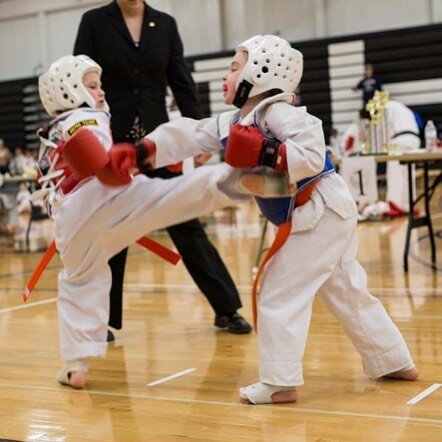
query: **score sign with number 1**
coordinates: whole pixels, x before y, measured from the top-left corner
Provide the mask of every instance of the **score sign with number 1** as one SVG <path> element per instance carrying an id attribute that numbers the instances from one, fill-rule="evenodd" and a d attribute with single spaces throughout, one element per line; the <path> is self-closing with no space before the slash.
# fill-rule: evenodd
<path id="1" fill-rule="evenodd" d="M 352 195 L 359 207 L 363 207 L 368 204 L 372 204 L 378 200 L 377 173 L 377 167 L 375 159 L 373 156 L 367 156 L 365 157 L 359 156 L 357 157 L 346 157 L 342 159 L 340 173 L 349 188 Z"/>

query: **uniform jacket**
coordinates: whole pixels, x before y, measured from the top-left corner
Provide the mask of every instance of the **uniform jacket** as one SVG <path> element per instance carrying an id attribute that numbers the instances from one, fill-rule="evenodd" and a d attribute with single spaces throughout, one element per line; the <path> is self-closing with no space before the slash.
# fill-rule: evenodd
<path id="1" fill-rule="evenodd" d="M 55 194 L 51 204 L 51 216 L 55 223 L 55 239 L 58 250 L 62 253 L 65 247 L 83 225 L 99 207 L 125 190 L 126 186 L 110 186 L 102 184 L 97 178 L 93 177 L 83 181 L 70 193 L 66 195 Z M 85 108 L 79 108 L 62 114 L 50 122 L 48 140 L 55 145 L 70 139 L 78 129 L 85 128 L 93 132 L 106 150 L 110 150 L 113 144 L 110 129 L 110 115 L 107 111 Z M 65 222 L 60 220 L 69 220 L 69 225 L 65 225 Z"/>
<path id="2" fill-rule="evenodd" d="M 130 133 L 137 112 L 140 116 L 144 127 L 149 132 L 162 123 L 168 121 L 165 102 L 166 87 L 169 83 L 182 114 L 198 120 L 202 115 L 197 97 L 194 83 L 183 57 L 183 47 L 174 18 L 145 4 L 144 19 L 140 41 L 137 47 L 131 37 L 117 3 L 114 1 L 108 5 L 86 12 L 82 18 L 74 48 L 74 55 L 86 54 L 96 61 L 103 69 L 102 82 L 112 117 L 112 132 L 116 140 L 123 139 Z"/>
<path id="3" fill-rule="evenodd" d="M 273 137 L 286 144 L 288 172 L 290 183 L 297 183 L 321 173 L 324 169 L 326 152 L 321 120 L 307 113 L 306 107 L 296 107 L 292 105 L 292 94 L 282 94 L 270 98 L 267 105 L 253 111 L 242 120 L 243 125 L 246 119 L 260 129 L 264 136 Z M 203 153 L 214 152 L 222 150 L 231 125 L 239 121 L 239 111 L 231 111 L 218 116 L 197 121 L 186 118 L 179 119 L 159 127 L 147 136 L 157 145 L 155 168 Z M 357 214 L 356 204 L 343 180 L 338 174 L 334 173 L 321 179 L 309 202 L 301 207 L 297 207 L 293 213 L 292 232 L 311 230 L 322 216 L 326 206 L 343 219 L 355 218 Z"/>

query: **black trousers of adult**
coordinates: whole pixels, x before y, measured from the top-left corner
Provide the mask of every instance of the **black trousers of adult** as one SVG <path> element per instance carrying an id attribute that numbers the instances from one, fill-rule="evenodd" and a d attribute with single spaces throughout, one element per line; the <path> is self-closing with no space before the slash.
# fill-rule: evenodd
<path id="1" fill-rule="evenodd" d="M 228 315 L 233 313 L 242 306 L 238 291 L 224 263 L 213 245 L 207 236 L 201 223 L 197 218 L 177 225 L 169 226 L 167 230 L 174 244 L 181 255 L 183 262 L 197 286 L 207 299 L 212 307 L 216 315 Z M 110 293 L 110 309 L 109 326 L 120 330 L 122 326 L 122 311 L 123 285 L 127 248 L 109 260 L 112 273 L 112 285 Z M 148 176 L 166 179 L 181 175 L 181 173 L 175 173 L 165 168 L 146 172 Z"/>

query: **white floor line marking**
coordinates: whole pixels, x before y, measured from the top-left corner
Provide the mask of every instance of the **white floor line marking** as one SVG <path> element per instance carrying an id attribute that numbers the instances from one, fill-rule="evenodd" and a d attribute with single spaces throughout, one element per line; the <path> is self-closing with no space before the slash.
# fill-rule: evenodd
<path id="1" fill-rule="evenodd" d="M 6 313 L 10 312 L 29 308 L 37 306 L 51 303 L 56 302 L 57 298 L 49 298 L 49 299 L 38 301 L 31 303 L 28 302 L 17 306 L 0 309 L 0 314 L 2 313 Z"/>
<path id="2" fill-rule="evenodd" d="M 159 384 L 164 383 L 168 381 L 185 375 L 194 371 L 196 371 L 196 368 L 191 368 L 184 370 L 174 374 L 160 379 L 156 381 L 152 382 L 146 385 L 151 387 Z"/>
<path id="3" fill-rule="evenodd" d="M 33 390 L 37 392 L 50 392 L 58 394 L 66 393 L 69 397 L 73 394 L 98 395 L 96 396 L 118 397 L 132 399 L 163 401 L 190 404 L 196 404 L 240 407 L 245 408 L 250 411 L 252 406 L 247 404 L 242 404 L 239 402 L 228 402 L 204 400 L 156 396 L 152 395 L 131 393 L 130 394 L 113 392 L 90 390 L 86 389 L 73 391 L 72 389 L 63 387 L 38 387 L 30 385 L 24 385 L 0 383 L 0 388 L 8 388 L 26 390 Z M 435 424 L 442 427 L 442 419 L 421 418 L 415 417 L 391 415 L 383 415 L 342 411 L 303 408 L 296 405 L 292 406 L 287 406 L 279 405 L 276 407 L 273 405 L 259 405 L 259 409 L 266 408 L 274 412 L 281 410 L 288 412 L 300 413 L 321 414 L 335 416 L 345 416 L 359 418 L 365 418 L 398 421 L 413 422 L 423 424 Z"/>
<path id="4" fill-rule="evenodd" d="M 407 402 L 407 405 L 414 405 L 435 391 L 442 386 L 442 384 L 438 383 L 435 383 L 429 387 L 411 399 Z"/>
<path id="5" fill-rule="evenodd" d="M 199 290 L 195 285 L 189 284 L 172 284 L 150 283 L 128 283 L 124 285 L 124 289 L 131 291 L 156 289 L 174 290 L 172 289 L 189 290 L 199 294 Z M 393 294 L 404 295 L 421 293 L 425 294 L 429 293 L 437 295 L 442 294 L 442 290 L 438 288 L 432 287 L 397 288 L 393 287 L 368 287 L 369 292 L 379 292 Z M 252 290 L 252 285 L 242 285 L 238 284 L 237 287 L 239 290 L 248 291 Z"/>

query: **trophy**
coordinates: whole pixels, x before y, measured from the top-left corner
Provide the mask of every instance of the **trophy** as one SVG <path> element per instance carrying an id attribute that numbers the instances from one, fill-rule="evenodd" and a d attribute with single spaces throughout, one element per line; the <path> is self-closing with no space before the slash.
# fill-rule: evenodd
<path id="1" fill-rule="evenodd" d="M 369 154 L 384 154 L 393 152 L 393 145 L 389 142 L 387 112 L 386 105 L 390 97 L 389 91 L 376 91 L 373 98 L 367 102 L 366 109 L 370 115 L 369 144 Z"/>
<path id="2" fill-rule="evenodd" d="M 377 112 L 377 103 L 373 98 L 366 103 L 366 110 L 370 113 L 370 118 L 368 142 L 369 149 L 368 150 L 368 154 L 373 154 L 377 153 L 379 142 L 377 134 L 378 117 Z"/>

